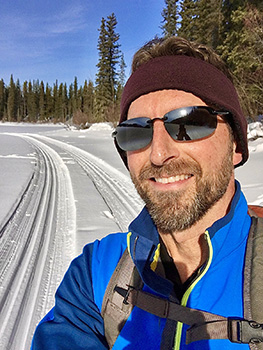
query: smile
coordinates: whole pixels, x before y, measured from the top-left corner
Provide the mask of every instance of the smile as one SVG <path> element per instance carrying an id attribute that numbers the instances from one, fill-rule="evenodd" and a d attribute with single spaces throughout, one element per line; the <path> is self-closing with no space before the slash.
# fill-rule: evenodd
<path id="1" fill-rule="evenodd" d="M 166 178 L 157 178 L 153 179 L 158 183 L 167 184 L 176 182 L 186 180 L 191 177 L 193 176 L 189 174 L 181 174 L 183 175 L 178 175 Z"/>

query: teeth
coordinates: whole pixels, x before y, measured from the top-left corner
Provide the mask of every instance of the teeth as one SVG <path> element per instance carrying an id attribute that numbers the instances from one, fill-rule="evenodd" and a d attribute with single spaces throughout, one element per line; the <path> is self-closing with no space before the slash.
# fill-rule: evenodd
<path id="1" fill-rule="evenodd" d="M 174 176 L 166 178 L 155 178 L 155 181 L 159 183 L 165 184 L 172 183 L 185 180 L 191 177 L 191 175 L 177 175 L 175 176 Z"/>

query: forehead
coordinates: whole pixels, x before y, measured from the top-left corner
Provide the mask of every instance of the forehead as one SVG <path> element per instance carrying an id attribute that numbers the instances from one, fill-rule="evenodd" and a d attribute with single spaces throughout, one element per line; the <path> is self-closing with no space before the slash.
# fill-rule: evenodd
<path id="1" fill-rule="evenodd" d="M 141 96 L 132 102 L 128 110 L 127 119 L 131 119 L 136 117 L 145 116 L 153 118 L 160 116 L 162 116 L 166 113 L 174 109 L 183 107 L 192 106 L 206 106 L 205 102 L 195 95 L 194 94 L 179 90 L 160 90 L 158 91 L 152 92 Z"/>

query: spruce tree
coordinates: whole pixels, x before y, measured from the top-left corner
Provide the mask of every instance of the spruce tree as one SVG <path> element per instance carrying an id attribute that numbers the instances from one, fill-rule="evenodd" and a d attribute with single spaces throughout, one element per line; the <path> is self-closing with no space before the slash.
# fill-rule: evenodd
<path id="1" fill-rule="evenodd" d="M 56 80 L 55 84 L 53 86 L 53 117 L 54 122 L 57 123 L 59 119 L 59 105 L 58 88 L 58 81 Z"/>
<path id="2" fill-rule="evenodd" d="M 0 82 L 0 119 L 1 121 L 4 117 L 5 105 L 5 94 L 6 96 L 5 88 L 5 84 L 3 79 L 1 79 Z"/>
<path id="3" fill-rule="evenodd" d="M 101 21 L 100 33 L 98 41 L 98 47 L 99 61 L 97 65 L 98 69 L 96 76 L 95 101 L 95 116 L 97 121 L 105 121 L 105 116 L 107 108 L 112 100 L 110 95 L 111 91 L 108 75 L 110 70 L 109 65 L 108 58 L 107 39 L 108 41 L 106 26 L 106 21 L 103 17 Z"/>
<path id="4" fill-rule="evenodd" d="M 179 16 L 178 15 L 178 7 L 179 1 L 177 0 L 165 0 L 165 4 L 166 6 L 163 10 L 161 14 L 163 18 L 161 29 L 163 30 L 163 35 L 166 36 L 170 36 L 175 35 L 177 34 L 178 20 Z"/>
<path id="5" fill-rule="evenodd" d="M 17 111 L 16 120 L 19 122 L 21 122 L 23 115 L 22 98 L 22 94 L 21 87 L 19 79 L 17 79 L 16 84 L 16 97 Z"/>
<path id="6" fill-rule="evenodd" d="M 198 0 L 183 0 L 181 3 L 180 18 L 181 16 L 180 26 L 178 29 L 178 35 L 192 41 L 196 41 L 198 37 L 197 32 L 197 23 L 198 19 L 197 15 L 198 11 Z"/>
<path id="7" fill-rule="evenodd" d="M 31 122 L 35 122 L 37 119 L 37 106 L 35 98 L 35 94 L 33 90 L 33 86 L 31 82 L 32 81 L 29 81 L 28 86 L 28 93 L 27 97 L 28 109 L 28 121 Z"/>
<path id="8" fill-rule="evenodd" d="M 46 83 L 45 94 L 45 99 L 46 103 L 45 107 L 46 113 L 46 120 L 49 120 L 53 118 L 54 116 L 54 105 L 53 92 L 51 87 L 47 84 Z"/>
<path id="9" fill-rule="evenodd" d="M 28 115 L 28 82 L 26 81 L 25 80 L 23 84 L 22 101 L 22 119 L 26 119 Z"/>
<path id="10" fill-rule="evenodd" d="M 125 70 L 127 66 L 124 59 L 124 54 L 122 53 L 120 57 L 120 68 L 119 79 L 119 83 L 122 89 L 124 87 L 126 79 Z"/>
<path id="11" fill-rule="evenodd" d="M 64 111 L 63 100 L 64 88 L 63 83 L 61 83 L 59 84 L 58 93 L 57 106 L 57 121 L 60 122 L 64 122 Z"/>
<path id="12" fill-rule="evenodd" d="M 214 49 L 216 49 L 222 43 L 222 39 L 220 35 L 222 31 L 222 20 L 223 22 L 222 6 L 223 0 L 200 0 L 196 3 L 197 5 L 197 10 L 195 24 L 195 28 L 196 32 L 195 36 L 195 40 L 199 42 L 207 45 Z"/>
<path id="13" fill-rule="evenodd" d="M 232 12 L 230 13 L 225 10 L 224 13 L 226 17 L 224 19 L 225 25 L 229 30 L 226 34 L 223 44 L 220 48 L 223 57 L 234 74 L 236 78 L 236 82 L 241 98 L 242 106 L 246 114 L 252 118 L 263 113 L 263 86 L 262 82 L 263 74 L 263 41 L 262 26 L 263 22 L 262 5 L 253 0 L 253 6 L 251 1 L 240 1 L 238 2 L 231 2 L 231 6 Z"/>
<path id="14" fill-rule="evenodd" d="M 72 103 L 72 112 L 74 116 L 74 113 L 76 113 L 79 107 L 79 103 L 78 90 L 78 84 L 77 77 L 75 77 L 74 80 L 73 90 Z"/>
<path id="15" fill-rule="evenodd" d="M 7 110 L 8 121 L 16 121 L 17 114 L 17 110 L 16 91 L 16 87 L 13 79 L 13 75 L 11 75 L 10 80 L 10 82 L 8 90 Z"/>
<path id="16" fill-rule="evenodd" d="M 91 80 L 89 80 L 89 84 L 85 79 L 83 90 L 83 100 L 82 111 L 85 115 L 87 119 L 85 120 L 88 122 L 92 122 L 93 108 L 94 93 L 94 89 L 93 84 Z"/>
<path id="17" fill-rule="evenodd" d="M 38 121 L 39 119 L 39 109 L 40 91 L 40 86 L 39 79 L 35 80 L 33 80 L 33 89 L 34 103 L 35 113 L 34 122 Z"/>
<path id="18" fill-rule="evenodd" d="M 113 12 L 111 15 L 107 17 L 108 19 L 107 24 L 107 28 L 108 60 L 109 68 L 110 68 L 108 76 L 109 82 L 110 83 L 111 101 L 114 102 L 116 97 L 116 88 L 118 80 L 117 66 L 119 62 L 120 54 L 120 49 L 119 51 L 120 44 L 118 43 L 119 39 L 119 35 L 120 34 L 116 33 L 116 29 L 117 23 L 116 17 Z"/>
<path id="19" fill-rule="evenodd" d="M 68 99 L 68 113 L 70 120 L 73 116 L 73 84 L 70 84 L 69 88 Z"/>
<path id="20" fill-rule="evenodd" d="M 39 100 L 39 119 L 42 123 L 45 120 L 46 116 L 46 110 L 45 93 L 45 89 L 43 81 L 40 82 Z"/>
<path id="21" fill-rule="evenodd" d="M 63 87 L 63 93 L 62 102 L 63 114 L 63 118 L 64 122 L 66 122 L 68 118 L 68 97 L 67 88 L 67 84 L 65 83 Z"/>
<path id="22" fill-rule="evenodd" d="M 116 33 L 116 29 L 117 21 L 114 13 L 107 17 L 107 22 L 103 17 L 101 21 L 100 33 L 98 41 L 98 45 L 99 61 L 97 65 L 98 69 L 96 76 L 95 103 L 95 112 L 97 121 L 105 121 L 110 119 L 114 113 L 114 105 L 116 101 L 116 96 L 118 81 L 118 77 L 117 66 L 119 62 L 120 54 L 118 39 L 119 41 L 119 34 Z"/>

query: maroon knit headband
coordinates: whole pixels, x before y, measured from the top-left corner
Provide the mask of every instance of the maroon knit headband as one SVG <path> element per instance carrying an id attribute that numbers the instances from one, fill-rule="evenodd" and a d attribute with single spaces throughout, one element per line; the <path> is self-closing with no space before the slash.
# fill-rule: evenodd
<path id="1" fill-rule="evenodd" d="M 244 164 L 248 158 L 247 135 L 247 122 L 241 109 L 237 93 L 234 86 L 225 74 L 209 63 L 200 59 L 183 55 L 176 55 L 172 56 L 163 56 L 153 59 L 142 65 L 131 75 L 126 84 L 123 91 L 121 103 L 121 113 L 120 122 L 126 119 L 130 103 L 142 95 L 159 90 L 170 89 L 181 90 L 192 93 L 200 98 L 207 104 L 214 104 L 232 113 L 235 130 L 237 137 L 238 148 L 242 153 L 242 161 L 239 165 Z"/>

